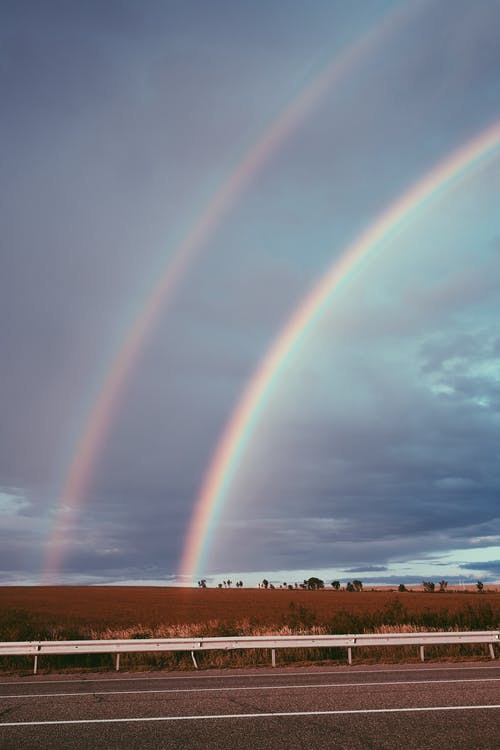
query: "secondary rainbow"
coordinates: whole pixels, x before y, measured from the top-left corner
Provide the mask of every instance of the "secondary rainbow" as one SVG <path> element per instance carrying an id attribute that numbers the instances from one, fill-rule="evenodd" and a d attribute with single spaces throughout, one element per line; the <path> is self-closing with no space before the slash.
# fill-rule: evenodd
<path id="1" fill-rule="evenodd" d="M 496 156 L 500 145 L 500 119 L 436 165 L 379 215 L 377 219 L 348 246 L 301 302 L 271 346 L 250 380 L 240 400 L 229 419 L 203 480 L 189 527 L 178 573 L 185 581 L 206 573 L 203 569 L 211 538 L 227 492 L 259 417 L 276 381 L 288 360 L 299 347 L 301 342 L 311 331 L 331 301 L 333 294 L 339 285 L 358 264 L 390 235 L 404 220 L 452 185 L 478 162 Z"/>
<path id="2" fill-rule="evenodd" d="M 122 340 L 103 375 L 102 382 L 80 434 L 67 471 L 58 502 L 54 524 L 47 543 L 45 558 L 42 565 L 41 580 L 45 583 L 53 583 L 65 554 L 66 537 L 74 526 L 79 506 L 83 503 L 105 439 L 129 377 L 156 322 L 164 311 L 180 281 L 243 191 L 276 151 L 302 123 L 325 94 L 379 44 L 424 6 L 425 2 L 399 7 L 387 14 L 330 63 L 303 91 L 299 93 L 246 154 L 210 201 L 182 242 L 175 251 Z"/>

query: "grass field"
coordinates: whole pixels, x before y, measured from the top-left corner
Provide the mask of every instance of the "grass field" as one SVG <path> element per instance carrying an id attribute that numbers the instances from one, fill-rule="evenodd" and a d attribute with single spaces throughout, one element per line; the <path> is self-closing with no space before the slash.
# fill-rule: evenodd
<path id="1" fill-rule="evenodd" d="M 353 592 L 326 590 L 314 591 L 296 590 L 164 588 L 160 587 L 69 587 L 0 587 L 0 641 L 50 640 L 60 639 L 262 635 L 266 634 L 383 632 L 390 630 L 490 630 L 500 628 L 500 591 L 483 592 L 451 591 L 444 593 L 373 591 Z M 126 656 L 129 667 L 146 663 L 148 667 L 177 668 L 190 663 L 183 653 L 150 656 Z M 261 658 L 256 652 L 242 652 L 237 655 L 214 652 L 203 656 L 208 666 L 245 665 L 258 663 Z M 79 657 L 79 666 L 100 667 L 109 663 L 111 657 Z M 448 652 L 441 651 L 441 655 L 473 655 L 485 652 L 475 647 L 452 647 Z M 386 648 L 379 655 L 370 649 L 369 660 L 400 658 L 402 651 L 392 656 Z M 22 659 L 4 660 L 0 667 L 22 668 Z M 331 649 L 315 656 L 321 659 L 344 658 L 344 654 L 334 654 Z M 75 665 L 74 657 L 59 657 L 58 667 Z M 286 652 L 286 661 L 297 660 L 306 655 Z M 405 658 L 417 658 L 412 650 Z"/>

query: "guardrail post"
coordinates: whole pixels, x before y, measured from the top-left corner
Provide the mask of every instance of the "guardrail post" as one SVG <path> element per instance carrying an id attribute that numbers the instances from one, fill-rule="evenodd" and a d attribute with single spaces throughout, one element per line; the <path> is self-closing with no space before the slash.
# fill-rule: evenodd
<path id="1" fill-rule="evenodd" d="M 37 674 L 38 655 L 39 654 L 35 654 L 34 657 L 34 669 L 33 673 L 36 674 Z"/>
<path id="2" fill-rule="evenodd" d="M 272 662 L 272 666 L 273 668 L 276 667 L 276 653 L 275 649 L 272 649 L 271 652 Z"/>
<path id="3" fill-rule="evenodd" d="M 348 664 L 351 665 L 352 665 L 352 648 L 350 647 L 347 648 L 348 656 Z"/>
<path id="4" fill-rule="evenodd" d="M 117 653 L 116 656 L 116 662 L 115 667 L 116 671 L 119 671 L 120 667 L 120 653 Z"/>
<path id="5" fill-rule="evenodd" d="M 491 658 L 492 659 L 494 660 L 495 659 L 495 655 L 493 643 L 489 643 L 488 645 Z"/>
<path id="6" fill-rule="evenodd" d="M 420 652 L 420 658 L 423 663 L 425 660 L 425 649 L 423 645 L 422 644 L 419 648 Z"/>
<path id="7" fill-rule="evenodd" d="M 198 669 L 198 665 L 195 656 L 194 651 L 191 651 L 191 655 L 192 659 L 195 669 Z"/>

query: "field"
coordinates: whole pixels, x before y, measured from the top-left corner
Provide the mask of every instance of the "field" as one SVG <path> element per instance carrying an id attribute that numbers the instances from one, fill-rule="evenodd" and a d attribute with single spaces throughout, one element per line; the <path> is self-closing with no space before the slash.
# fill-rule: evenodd
<path id="1" fill-rule="evenodd" d="M 500 591 L 451 591 L 444 593 L 377 591 L 352 592 L 328 590 L 313 591 L 295 590 L 166 588 L 158 587 L 69 587 L 0 587 L 0 641 L 102 638 L 134 638 L 200 636 L 225 636 L 304 633 L 347 633 L 432 630 L 487 630 L 500 628 Z M 141 657 L 150 666 L 174 668 L 188 664 L 183 654 Z M 210 665 L 225 666 L 231 655 L 212 652 Z M 257 663 L 259 658 L 247 652 L 240 654 L 238 664 Z M 92 667 L 106 664 L 106 657 L 87 657 L 85 664 Z M 462 655 L 484 653 L 475 647 L 460 647 Z M 322 654 L 318 658 L 344 658 L 338 654 Z M 16 666 L 21 664 L 18 658 L 0 666 Z M 138 663 L 139 656 L 129 656 L 130 667 Z M 287 660 L 300 658 L 301 654 L 287 653 Z M 70 663 L 70 657 L 60 657 L 62 667 Z M 370 652 L 370 658 L 381 659 L 383 655 Z M 382 658 L 392 657 L 386 648 Z"/>

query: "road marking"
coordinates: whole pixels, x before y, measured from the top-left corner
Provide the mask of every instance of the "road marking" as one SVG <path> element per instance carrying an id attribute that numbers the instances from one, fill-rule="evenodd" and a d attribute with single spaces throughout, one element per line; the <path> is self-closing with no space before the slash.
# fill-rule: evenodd
<path id="1" fill-rule="evenodd" d="M 395 673 L 416 672 L 467 671 L 484 670 L 500 670 L 500 665 L 476 663 L 478 665 L 463 666 L 447 665 L 432 667 L 422 667 L 418 664 L 392 669 L 359 669 L 355 667 L 337 670 L 333 669 L 327 670 L 308 671 L 306 667 L 305 671 L 293 672 L 281 671 L 279 667 L 264 676 L 274 679 L 285 676 L 316 676 L 328 674 L 342 675 Z M 20 679 L 19 682 L 23 684 L 84 684 L 96 682 L 150 681 L 159 681 L 204 680 L 224 678 L 225 679 L 253 679 L 262 677 L 262 673 L 252 673 L 224 674 L 218 672 L 210 674 L 177 675 L 155 676 L 132 676 L 88 678 L 61 680 L 56 678 L 47 680 L 40 679 L 28 680 Z M 4 682 L 0 682 L 0 686 L 18 683 L 17 679 Z"/>
<path id="2" fill-rule="evenodd" d="M 334 683 L 319 683 L 296 685 L 239 686 L 203 688 L 189 688 L 177 689 L 173 688 L 145 690 L 99 691 L 63 693 L 46 693 L 1 695 L 2 699 L 37 698 L 72 697 L 79 697 L 117 695 L 132 695 L 202 693 L 248 691 L 283 690 L 308 690 L 316 688 L 337 688 L 393 686 L 433 685 L 464 683 L 493 682 L 500 681 L 500 678 L 488 678 L 449 679 L 405 681 Z"/>
<path id="3" fill-rule="evenodd" d="M 225 719 L 270 718 L 314 716 L 334 716 L 345 715 L 378 714 L 457 711 L 500 709 L 500 705 L 485 704 L 481 705 L 448 706 L 369 709 L 356 709 L 313 711 L 287 712 L 259 713 L 223 714 L 177 716 L 143 717 L 96 719 L 62 720 L 19 722 L 8 722 L 0 723 L 0 727 L 23 727 L 65 725 L 100 724 L 151 722 L 186 721 L 214 720 Z"/>

